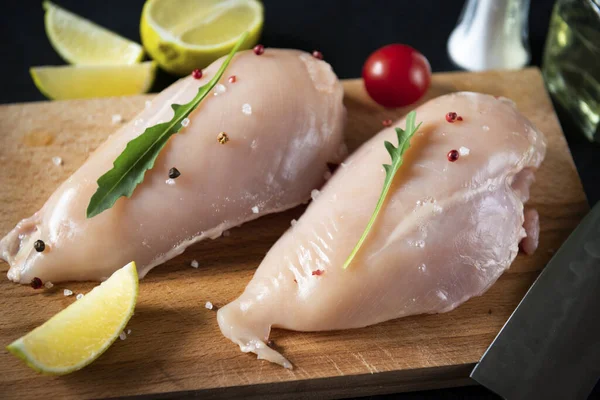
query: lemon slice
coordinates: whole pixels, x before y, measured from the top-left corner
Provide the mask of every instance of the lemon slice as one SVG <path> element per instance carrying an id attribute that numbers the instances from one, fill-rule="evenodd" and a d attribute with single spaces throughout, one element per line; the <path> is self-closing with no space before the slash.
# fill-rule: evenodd
<path id="1" fill-rule="evenodd" d="M 260 35 L 263 23 L 263 6 L 258 0 L 149 0 L 145 3 L 142 13 L 140 29 L 142 42 L 146 50 L 161 67 L 170 72 L 181 75 L 189 73 L 196 68 L 204 68 L 216 59 L 229 53 L 242 33 L 248 31 L 249 37 L 239 50 L 248 49 L 255 45 Z"/>
<path id="2" fill-rule="evenodd" d="M 112 66 L 53 66 L 31 67 L 30 72 L 36 86 L 43 94 L 49 98 L 58 100 L 84 98 L 120 96 L 131 95 L 145 93 L 150 89 L 155 77 L 156 67 L 154 62 L 145 62 L 139 64 Z"/>
<path id="3" fill-rule="evenodd" d="M 135 263 L 131 262 L 117 271 L 112 276 L 81 299 L 76 301 L 42 325 L 10 344 L 7 348 L 10 352 L 22 359 L 33 369 L 44 374 L 55 375 L 63 375 L 80 369 L 94 361 L 116 340 L 133 314 L 138 292 L 138 277 Z"/>
<path id="4" fill-rule="evenodd" d="M 45 26 L 48 38 L 56 51 L 60 54 L 63 59 L 72 64 L 83 65 L 104 65 L 131 64 L 140 62 L 143 56 L 143 48 L 138 44 L 122 37 L 92 22 L 66 10 L 48 1 L 44 1 L 43 6 L 46 11 L 45 16 Z"/>

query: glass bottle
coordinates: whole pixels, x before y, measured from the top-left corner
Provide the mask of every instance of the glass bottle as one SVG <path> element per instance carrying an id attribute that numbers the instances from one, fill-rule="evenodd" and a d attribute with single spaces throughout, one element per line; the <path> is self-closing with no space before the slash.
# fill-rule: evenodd
<path id="1" fill-rule="evenodd" d="M 574 121 L 580 128 L 589 140 L 600 142 L 600 0 L 557 0 L 552 14 L 544 56 L 542 70 L 547 87 L 554 99 L 570 113 Z"/>

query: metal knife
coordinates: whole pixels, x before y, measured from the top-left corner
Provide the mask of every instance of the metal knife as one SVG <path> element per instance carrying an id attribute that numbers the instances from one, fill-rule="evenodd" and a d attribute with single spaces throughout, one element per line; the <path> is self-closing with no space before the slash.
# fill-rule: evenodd
<path id="1" fill-rule="evenodd" d="M 471 378 L 507 400 L 528 399 L 586 399 L 600 377 L 600 203 L 598 203 L 581 222 L 556 253 L 534 283 L 471 373 Z"/>

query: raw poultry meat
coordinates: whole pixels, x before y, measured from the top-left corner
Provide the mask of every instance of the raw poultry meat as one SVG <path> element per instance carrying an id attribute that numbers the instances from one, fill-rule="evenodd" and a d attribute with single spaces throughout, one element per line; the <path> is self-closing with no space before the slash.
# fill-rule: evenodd
<path id="1" fill-rule="evenodd" d="M 382 164 L 390 164 L 390 157 L 383 145 L 385 140 L 398 144 L 393 127 L 385 129 L 366 143 L 345 161 L 302 216 L 272 247 L 241 296 L 218 311 L 218 320 L 222 333 L 246 352 L 254 352 L 261 358 L 291 368 L 291 363 L 275 350 L 265 345 L 272 327 L 301 331 L 336 330 L 361 327 L 414 314 L 448 312 L 472 297 L 483 294 L 511 264 L 519 250 L 519 243 L 529 232 L 536 237 L 527 243 L 528 252 L 537 244 L 537 218 L 525 221 L 523 203 L 528 199 L 534 171 L 544 159 L 546 145 L 544 136 L 519 112 L 509 100 L 482 94 L 462 92 L 439 97 L 417 108 L 417 122 L 424 122 L 413 138 L 374 227 L 356 257 L 345 271 L 342 267 L 365 228 L 381 193 L 385 175 Z M 460 118 L 450 122 L 445 119 L 448 112 L 456 112 Z M 454 160 L 448 153 L 457 149 L 458 159 Z M 394 126 L 404 127 L 405 121 L 397 121 Z"/>
<path id="2" fill-rule="evenodd" d="M 97 187 L 96 180 L 111 168 L 113 162 L 129 141 L 142 133 L 146 127 L 170 120 L 173 114 L 171 104 L 186 104 L 196 95 L 198 88 L 214 76 L 224 58 L 216 61 L 204 71 L 202 79 L 184 78 L 160 93 L 145 110 L 114 134 L 88 158 L 86 162 L 52 194 L 40 211 L 19 223 L 0 243 L 0 256 L 10 264 L 8 278 L 16 282 L 29 283 L 34 277 L 55 282 L 69 280 L 102 280 L 129 261 L 136 260 L 141 278 L 154 267 L 182 253 L 187 246 L 205 238 L 217 238 L 225 230 L 264 215 L 288 209 L 308 200 L 311 190 L 322 185 L 328 162 L 338 162 L 346 156 L 342 133 L 345 116 L 342 86 L 328 64 L 303 52 L 292 50 L 268 49 L 259 57 L 249 50 L 236 55 L 218 85 L 189 117 L 189 124 L 170 139 L 144 180 L 129 199 L 120 198 L 112 208 L 90 219 L 86 219 L 86 208 Z M 230 140 L 222 145 L 216 140 L 220 132 L 226 132 Z M 45 243 L 45 251 L 34 251 L 34 242 L 39 239 Z M 174 166 L 182 175 L 169 181 L 168 173 Z"/>

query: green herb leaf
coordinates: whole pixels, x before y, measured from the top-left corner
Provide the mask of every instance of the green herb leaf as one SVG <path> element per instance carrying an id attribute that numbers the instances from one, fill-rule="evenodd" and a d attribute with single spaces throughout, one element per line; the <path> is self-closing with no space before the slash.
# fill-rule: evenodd
<path id="1" fill-rule="evenodd" d="M 213 78 L 205 85 L 200 87 L 196 96 L 188 103 L 183 105 L 175 104 L 171 106 L 174 111 L 173 117 L 170 121 L 147 128 L 141 135 L 129 142 L 124 150 L 113 162 L 113 168 L 107 172 L 98 179 L 98 189 L 91 198 L 86 214 L 87 218 L 91 218 L 112 207 L 119 197 L 123 196 L 130 197 L 137 185 L 141 183 L 147 170 L 153 168 L 156 158 L 171 136 L 182 129 L 182 121 L 190 115 L 218 82 L 233 57 L 248 36 L 246 31 L 240 38 Z"/>
<path id="2" fill-rule="evenodd" d="M 412 111 L 407 115 L 406 122 L 406 131 L 400 128 L 396 128 L 398 140 L 398 148 L 391 143 L 385 140 L 384 144 L 391 157 L 392 161 L 391 165 L 383 164 L 386 174 L 383 189 L 377 204 L 373 213 L 360 239 L 343 265 L 343 270 L 348 267 L 358 252 L 372 228 L 385 200 L 391 186 L 394 176 L 403 162 L 403 155 L 410 146 L 410 140 L 422 124 L 415 126 L 416 112 Z"/>

